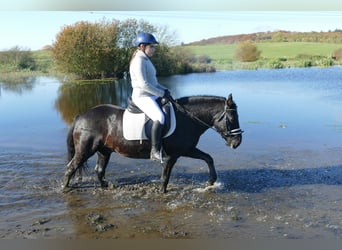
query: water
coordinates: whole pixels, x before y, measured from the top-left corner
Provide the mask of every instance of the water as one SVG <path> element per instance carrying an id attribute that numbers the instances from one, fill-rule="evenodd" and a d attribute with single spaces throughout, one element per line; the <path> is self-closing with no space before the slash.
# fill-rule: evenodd
<path id="1" fill-rule="evenodd" d="M 342 67 L 318 68 L 219 72 L 204 74 L 179 75 L 160 79 L 163 84 L 168 85 L 174 97 L 202 94 L 226 96 L 232 92 L 238 107 L 241 128 L 245 131 L 241 146 L 234 151 L 226 147 L 222 138 L 210 129 L 201 138 L 199 148 L 214 157 L 219 180 L 210 190 L 204 187 L 209 173 L 203 161 L 181 158 L 172 172 L 168 195 L 159 194 L 160 165 L 146 160 L 135 160 L 113 155 L 106 173 L 107 179 L 117 183 L 119 188 L 112 190 L 101 190 L 93 172 L 95 158 L 89 160 L 88 174 L 73 191 L 64 194 L 60 191 L 66 160 L 65 140 L 69 125 L 76 114 L 100 103 L 111 103 L 124 106 L 131 90 L 128 81 L 80 85 L 62 84 L 56 79 L 47 77 L 32 79 L 26 83 L 16 85 L 0 84 L 0 238 L 234 238 L 259 238 L 264 239 L 295 238 L 340 239 L 342 228 L 342 202 L 340 198 L 342 179 L 341 147 L 342 124 Z"/>

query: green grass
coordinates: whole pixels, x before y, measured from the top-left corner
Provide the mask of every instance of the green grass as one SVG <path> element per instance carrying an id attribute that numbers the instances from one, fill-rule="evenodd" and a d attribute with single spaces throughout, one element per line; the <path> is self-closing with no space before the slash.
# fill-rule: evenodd
<path id="1" fill-rule="evenodd" d="M 245 63 L 236 62 L 234 59 L 234 52 L 236 48 L 237 44 L 228 44 L 197 46 L 186 46 L 196 55 L 205 55 L 209 57 L 213 60 L 213 63 L 217 69 L 253 68 L 268 67 L 267 64 L 272 61 L 280 59 L 287 62 L 283 64 L 286 67 L 295 67 L 302 64 L 303 56 L 312 57 L 323 57 L 330 58 L 332 52 L 339 48 L 342 48 L 342 44 L 326 43 L 295 42 L 264 42 L 262 43 L 256 43 L 256 45 L 261 52 L 261 57 L 257 62 Z M 334 62 L 338 64 L 340 62 Z"/>
<path id="2" fill-rule="evenodd" d="M 263 58 L 268 58 L 272 59 L 277 58 L 294 58 L 299 55 L 302 54 L 317 56 L 330 56 L 333 51 L 337 49 L 342 47 L 342 44 L 324 43 L 297 42 L 299 43 L 293 42 L 288 43 L 284 42 L 282 43 L 258 43 L 257 46 L 260 51 Z"/>
<path id="3" fill-rule="evenodd" d="M 48 50 L 41 50 L 37 51 L 33 51 L 33 57 L 35 60 L 37 64 L 38 70 L 44 73 L 49 73 L 52 69 L 53 71 L 55 66 L 52 56 L 52 52 Z"/>
<path id="4" fill-rule="evenodd" d="M 246 69 L 269 68 L 300 67 L 320 66 L 324 67 L 334 65 L 341 65 L 342 61 L 331 60 L 331 56 L 332 52 L 342 47 L 342 44 L 330 43 L 293 42 L 261 42 L 255 44 L 261 52 L 261 56 L 259 60 L 255 62 L 250 62 L 244 63 L 234 60 L 234 54 L 237 44 L 224 44 L 216 45 L 194 46 L 185 46 L 197 56 L 208 56 L 213 60 L 212 65 L 218 70 Z M 23 70 L 19 71 L 12 65 L 0 64 L 0 81 L 5 82 L 12 82 L 21 77 L 26 78 L 38 75 L 60 75 L 56 68 L 55 64 L 52 57 L 52 52 L 48 50 L 41 50 L 37 51 L 32 51 L 34 58 L 37 64 L 37 71 L 27 71 Z"/>
<path id="5" fill-rule="evenodd" d="M 29 70 L 25 69 L 19 70 L 15 64 L 7 63 L 9 64 L 3 63 L 0 64 L 0 82 L 7 83 L 21 83 L 25 82 L 33 77 L 45 75 L 54 76 L 62 76 L 57 70 L 54 62 L 52 56 L 52 52 L 48 50 L 40 50 L 38 51 L 32 51 L 32 56 L 35 61 L 37 66 L 35 70 Z"/>

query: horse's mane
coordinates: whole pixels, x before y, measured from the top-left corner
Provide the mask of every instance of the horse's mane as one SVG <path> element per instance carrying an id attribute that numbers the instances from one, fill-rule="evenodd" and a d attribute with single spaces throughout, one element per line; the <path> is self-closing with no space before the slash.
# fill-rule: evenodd
<path id="1" fill-rule="evenodd" d="M 193 96 L 183 97 L 176 100 L 180 105 L 192 104 L 196 105 L 197 104 L 203 104 L 204 102 L 208 104 L 212 103 L 221 102 L 225 101 L 226 99 L 224 97 L 216 96 L 202 95 L 198 95 L 200 96 Z"/>

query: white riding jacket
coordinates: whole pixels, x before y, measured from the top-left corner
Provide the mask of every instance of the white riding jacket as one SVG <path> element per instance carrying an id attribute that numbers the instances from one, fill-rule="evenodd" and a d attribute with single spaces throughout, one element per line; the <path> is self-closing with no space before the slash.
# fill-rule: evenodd
<path id="1" fill-rule="evenodd" d="M 132 88 L 133 88 L 132 97 L 133 102 L 149 117 L 154 121 L 158 121 L 163 125 L 165 120 L 164 114 L 155 100 L 159 97 L 163 97 L 165 93 L 166 88 L 159 84 L 156 75 L 156 70 L 150 59 L 148 57 L 142 50 L 138 50 L 131 62 L 130 67 L 130 73 Z"/>
<path id="2" fill-rule="evenodd" d="M 138 50 L 130 65 L 130 73 L 131 81 L 133 89 L 132 98 L 136 98 L 146 96 L 156 96 L 161 97 L 164 95 L 166 88 L 159 84 L 156 77 L 156 70 L 150 59 L 148 57 L 142 50 Z"/>

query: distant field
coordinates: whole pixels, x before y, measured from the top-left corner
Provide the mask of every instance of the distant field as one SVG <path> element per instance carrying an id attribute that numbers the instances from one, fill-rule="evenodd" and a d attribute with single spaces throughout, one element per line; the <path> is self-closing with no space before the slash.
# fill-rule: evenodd
<path id="1" fill-rule="evenodd" d="M 280 57 L 294 58 L 298 55 L 301 54 L 325 56 L 330 56 L 333 51 L 339 48 L 342 48 L 342 44 L 324 43 L 315 43 L 305 42 L 297 43 L 293 42 L 289 43 L 284 42 L 282 43 L 258 43 L 257 46 L 261 52 L 262 50 L 261 56 L 265 58 L 282 58 Z"/>
<path id="2" fill-rule="evenodd" d="M 257 47 L 261 52 L 261 60 L 273 60 L 283 58 L 293 61 L 296 57 L 301 55 L 330 57 L 332 52 L 339 48 L 342 48 L 342 44 L 328 43 L 321 43 L 299 42 L 267 42 L 263 43 L 256 43 Z M 216 45 L 194 46 L 186 46 L 196 55 L 204 55 L 208 56 L 212 59 L 215 66 L 219 69 L 224 69 L 231 68 L 234 61 L 233 57 L 235 49 L 237 45 L 235 44 L 227 44 L 225 45 Z"/>

